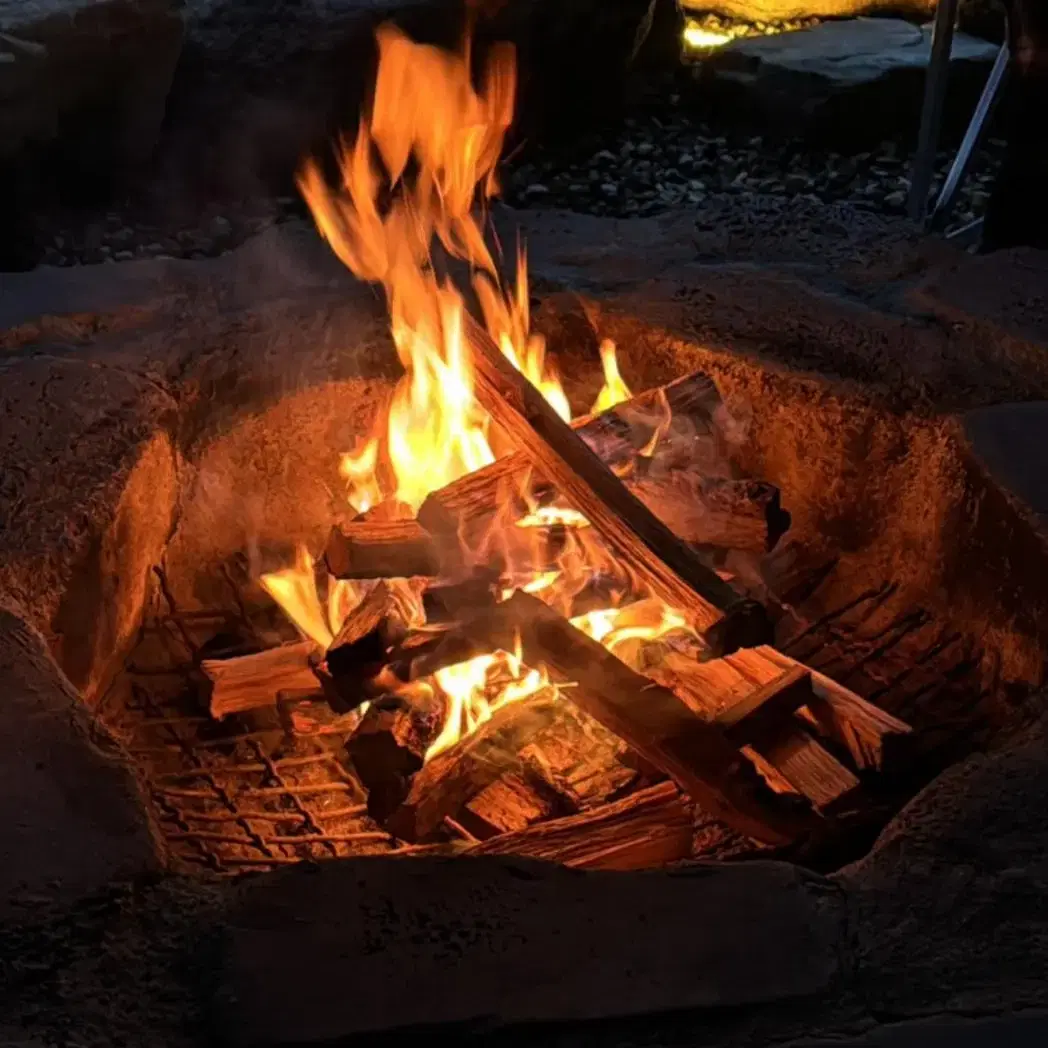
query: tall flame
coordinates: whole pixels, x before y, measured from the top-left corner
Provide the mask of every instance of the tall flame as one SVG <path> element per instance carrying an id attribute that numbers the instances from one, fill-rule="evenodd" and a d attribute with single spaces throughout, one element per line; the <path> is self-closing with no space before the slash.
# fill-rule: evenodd
<path id="1" fill-rule="evenodd" d="M 517 251 L 515 280 L 506 283 L 484 237 L 483 207 L 497 189 L 495 169 L 514 107 L 515 63 L 511 47 L 492 48 L 477 85 L 473 84 L 469 41 L 455 54 L 415 43 L 388 24 L 377 31 L 379 64 L 373 102 L 353 141 L 342 144 L 337 157 L 338 185 L 332 189 L 316 161 L 306 162 L 298 182 L 319 230 L 345 265 L 360 278 L 383 285 L 390 315 L 392 337 L 405 372 L 370 437 L 340 460 L 350 502 L 360 513 L 395 500 L 413 514 L 431 492 L 494 461 L 487 416 L 475 401 L 472 358 L 464 334 L 465 302 L 450 273 L 467 265 L 470 288 L 488 331 L 505 355 L 542 393 L 563 420 L 572 418 L 568 401 L 542 339 L 530 331 L 527 267 L 523 250 Z M 541 593 L 568 613 L 573 600 L 608 563 L 584 517 L 569 508 L 536 505 L 521 491 L 530 511 L 506 518 L 498 552 L 513 586 Z M 432 679 L 405 687 L 441 690 L 448 709 L 444 729 L 428 753 L 432 757 L 487 720 L 500 705 L 552 688 L 543 670 L 524 666 L 518 653 L 497 651 L 439 670 Z M 320 604 L 311 560 L 303 549 L 292 568 L 263 577 L 263 585 L 304 634 L 324 649 L 361 593 L 350 584 L 330 582 L 326 618 Z M 574 619 L 577 626 L 625 654 L 632 639 L 655 637 L 684 625 L 680 617 L 649 600 L 622 608 L 611 607 Z M 605 384 L 593 408 L 600 411 L 631 397 L 619 371 L 614 344 L 605 341 L 600 348 Z M 567 531 L 567 538 L 553 568 L 539 560 L 551 526 Z M 421 605 L 405 579 L 404 603 L 417 610 Z M 414 611 L 404 619 L 417 625 Z"/>

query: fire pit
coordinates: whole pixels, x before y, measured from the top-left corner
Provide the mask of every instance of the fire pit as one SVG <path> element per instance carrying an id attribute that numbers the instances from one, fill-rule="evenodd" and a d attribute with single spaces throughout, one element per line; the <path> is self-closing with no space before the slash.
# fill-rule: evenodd
<path id="1" fill-rule="evenodd" d="M 956 565 L 975 555 L 993 565 L 999 535 L 1044 553 L 1008 503 L 989 494 L 941 423 L 886 411 L 860 397 L 824 394 L 708 352 L 676 347 L 644 314 L 665 292 L 649 289 L 644 309 L 613 312 L 580 297 L 548 296 L 533 321 L 524 253 L 507 267 L 472 210 L 477 191 L 489 192 L 513 100 L 512 54 L 494 49 L 478 90 L 470 86 L 469 58 L 415 45 L 396 29 L 381 30 L 375 101 L 356 138 L 335 157 L 340 188 L 331 190 L 322 163 L 306 165 L 300 183 L 324 238 L 350 271 L 385 286 L 393 339 L 405 373 L 394 388 L 355 380 L 302 389 L 230 426 L 222 411 L 195 423 L 193 480 L 179 497 L 177 524 L 137 611 L 118 610 L 125 645 L 141 615 L 140 639 L 122 666 L 89 639 L 78 679 L 106 728 L 132 753 L 166 860 L 176 868 L 227 872 L 358 854 L 437 851 L 530 855 L 583 867 L 630 869 L 776 850 L 830 867 L 860 852 L 895 810 L 939 769 L 1002 729 L 1001 695 L 1015 696 L 1041 654 L 1037 625 L 1001 627 L 997 581 Z M 970 520 L 956 515 L 972 499 L 989 508 Z M 695 308 L 675 290 L 671 299 L 682 318 Z M 76 655 L 64 628 L 68 666 Z"/>

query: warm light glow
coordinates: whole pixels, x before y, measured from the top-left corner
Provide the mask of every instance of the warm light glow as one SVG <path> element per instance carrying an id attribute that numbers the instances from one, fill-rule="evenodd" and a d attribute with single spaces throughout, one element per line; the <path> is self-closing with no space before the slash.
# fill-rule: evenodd
<path id="1" fill-rule="evenodd" d="M 720 47 L 728 43 L 734 38 L 728 33 L 712 31 L 701 27 L 694 22 L 688 21 L 685 26 L 683 37 L 684 42 L 687 47 L 694 50 L 706 50 Z"/>
<path id="2" fill-rule="evenodd" d="M 378 29 L 379 65 L 373 103 L 353 142 L 343 144 L 337 158 L 341 184 L 331 189 L 315 162 L 306 163 L 298 182 L 320 231 L 340 259 L 360 278 L 382 284 L 389 307 L 392 338 L 405 372 L 369 438 L 340 459 L 350 504 L 358 511 L 413 514 L 431 492 L 494 461 L 487 416 L 474 397 L 473 361 L 464 335 L 464 296 L 446 274 L 457 263 L 468 263 L 471 287 L 487 330 L 505 355 L 539 390 L 563 420 L 572 419 L 568 401 L 541 337 L 531 332 L 526 259 L 522 248 L 517 251 L 514 280 L 506 282 L 484 236 L 483 206 L 496 189 L 495 168 L 514 104 L 515 68 L 512 49 L 495 47 L 475 87 L 468 44 L 457 54 L 414 43 L 394 27 Z M 611 606 L 573 619 L 576 625 L 629 661 L 639 644 L 687 627 L 682 617 L 652 598 L 608 552 L 583 515 L 570 507 L 538 505 L 529 476 L 519 490 L 508 491 L 495 521 L 476 549 L 463 550 L 467 563 L 501 565 L 504 600 L 517 588 L 536 594 L 567 615 L 580 592 L 600 592 Z M 520 652 L 493 651 L 441 669 L 425 680 L 397 686 L 404 696 L 443 700 L 447 712 L 443 729 L 426 754 L 431 759 L 483 724 L 503 705 L 545 692 L 557 695 L 543 668 L 524 665 Z M 294 567 L 262 577 L 262 584 L 304 634 L 324 649 L 366 591 L 358 585 L 329 580 L 326 614 L 320 601 L 308 552 L 299 550 Z M 614 344 L 607 340 L 599 346 L 605 384 L 592 409 L 600 412 L 632 397 L 620 373 Z M 396 600 L 396 615 L 409 630 L 425 625 L 419 580 L 387 580 Z"/>

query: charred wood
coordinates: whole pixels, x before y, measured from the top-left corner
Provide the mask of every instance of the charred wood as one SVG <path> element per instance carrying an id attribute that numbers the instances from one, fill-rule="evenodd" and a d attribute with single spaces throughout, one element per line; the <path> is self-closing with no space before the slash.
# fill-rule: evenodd
<path id="1" fill-rule="evenodd" d="M 368 813 L 379 822 L 383 821 L 401 804 L 409 792 L 412 778 L 423 767 L 426 753 L 441 730 L 444 714 L 443 703 L 433 702 L 425 704 L 415 696 L 409 701 L 391 697 L 374 701 L 347 742 L 347 752 L 361 782 L 368 791 Z"/>
<path id="2" fill-rule="evenodd" d="M 392 596 L 385 582 L 379 582 L 348 615 L 325 655 L 328 690 L 333 689 L 340 713 L 357 707 L 370 696 L 365 684 L 380 673 L 386 661 L 387 647 L 384 625 L 393 608 Z"/>
<path id="3" fill-rule="evenodd" d="M 687 470 L 677 469 L 658 474 L 625 479 L 627 487 L 665 524 L 680 538 L 691 544 L 761 553 L 771 550 L 790 527 L 790 516 L 781 506 L 779 489 L 772 485 L 758 481 L 700 477 Z"/>
<path id="4" fill-rule="evenodd" d="M 594 526 L 616 556 L 620 557 L 669 605 L 680 610 L 697 628 L 705 631 L 711 647 L 722 652 L 769 641 L 772 627 L 762 607 L 742 598 L 699 559 L 697 555 L 631 493 L 592 449 L 557 415 L 535 387 L 505 358 L 497 346 L 477 324 L 467 321 L 466 330 L 474 358 L 477 399 L 517 447 L 524 451 L 534 468 L 556 486 L 558 492 Z"/>

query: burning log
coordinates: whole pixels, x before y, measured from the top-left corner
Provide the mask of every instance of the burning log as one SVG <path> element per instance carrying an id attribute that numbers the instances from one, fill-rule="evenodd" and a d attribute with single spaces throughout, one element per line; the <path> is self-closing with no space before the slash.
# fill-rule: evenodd
<path id="1" fill-rule="evenodd" d="M 671 777 L 699 806 L 745 835 L 768 844 L 784 844 L 813 829 L 819 823 L 813 812 L 774 796 L 717 727 L 699 718 L 676 694 L 628 668 L 617 657 L 537 599 L 520 591 L 498 607 L 497 628 L 500 635 L 512 628 L 518 632 L 525 662 L 534 666 L 545 665 L 556 680 L 572 682 L 563 695 L 627 743 L 647 761 Z"/>
<path id="2" fill-rule="evenodd" d="M 394 812 L 407 796 L 414 776 L 423 767 L 426 752 L 438 736 L 442 726 L 444 715 L 443 703 L 424 704 L 415 696 L 410 702 L 392 697 L 375 701 L 369 708 L 347 743 L 347 752 L 361 782 L 368 790 L 368 813 L 380 823 Z"/>
<path id="3" fill-rule="evenodd" d="M 598 415 L 575 420 L 571 425 L 606 464 L 617 466 L 628 462 L 655 437 L 658 422 L 664 421 L 668 410 L 678 427 L 683 425 L 696 433 L 712 432 L 715 426 L 714 415 L 723 407 L 717 389 L 707 375 L 700 372 L 634 398 Z M 515 452 L 432 493 L 419 509 L 419 520 L 427 530 L 447 541 L 463 540 L 471 547 L 483 538 L 500 507 L 519 500 L 520 491 L 532 472 L 530 461 L 523 452 Z M 544 477 L 530 477 L 529 494 L 540 501 L 554 494 L 554 486 Z"/>
<path id="4" fill-rule="evenodd" d="M 306 697 L 320 692 L 321 686 L 311 664 L 316 648 L 310 640 L 281 645 L 258 653 L 221 660 L 204 660 L 200 667 L 208 679 L 211 689 L 209 707 L 211 716 L 220 719 L 230 714 L 276 705 L 282 696 Z"/>
<path id="5" fill-rule="evenodd" d="M 772 626 L 762 606 L 742 598 L 699 559 L 696 554 L 631 493 L 570 426 L 563 422 L 535 387 L 506 358 L 484 330 L 467 318 L 466 331 L 474 358 L 477 399 L 537 469 L 594 526 L 614 552 L 648 583 L 654 593 L 672 607 L 680 610 L 697 628 L 705 631 L 709 645 L 717 651 L 729 651 L 770 641 Z"/>
<path id="6" fill-rule="evenodd" d="M 577 868 L 629 870 L 661 866 L 688 858 L 692 852 L 693 819 L 691 806 L 674 783 L 664 782 L 638 792 L 627 798 L 574 815 L 536 824 L 518 832 L 507 833 L 475 845 L 465 854 L 472 855 L 511 854 L 560 863 Z"/>
<path id="7" fill-rule="evenodd" d="M 324 555 L 327 570 L 333 577 L 341 579 L 407 578 L 417 576 L 434 576 L 440 574 L 440 563 L 436 546 L 428 532 L 416 520 L 353 520 L 332 528 Z"/>
<path id="8" fill-rule="evenodd" d="M 502 706 L 484 724 L 454 746 L 432 758 L 412 780 L 410 791 L 400 806 L 382 824 L 399 839 L 413 842 L 426 840 L 438 830 L 446 817 L 452 816 L 471 798 L 517 765 L 517 754 L 535 732 L 541 729 L 553 715 L 556 703 L 548 692 Z"/>
<path id="9" fill-rule="evenodd" d="M 883 764 L 886 738 L 911 734 L 912 730 L 909 725 L 869 702 L 831 678 L 815 671 L 810 671 L 815 701 L 799 710 L 799 714 L 825 734 L 837 741 L 848 750 L 857 767 L 861 769 L 880 769 Z M 764 683 L 785 671 L 802 665 L 768 645 L 751 650 L 735 653 L 727 660 L 751 680 Z"/>
<path id="10" fill-rule="evenodd" d="M 380 581 L 347 616 L 327 651 L 325 658 L 327 691 L 332 704 L 340 712 L 346 712 L 357 707 L 369 697 L 365 684 L 379 674 L 385 664 L 387 644 L 383 628 L 393 607 L 393 598 L 387 585 Z"/>
<path id="11" fill-rule="evenodd" d="M 717 717 L 716 722 L 725 732 L 730 741 L 739 746 L 751 745 L 774 735 L 799 708 L 814 701 L 810 672 L 800 665 L 784 672 L 780 677 L 754 691 L 745 699 L 726 710 Z"/>

